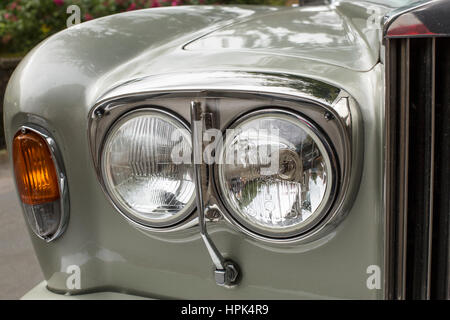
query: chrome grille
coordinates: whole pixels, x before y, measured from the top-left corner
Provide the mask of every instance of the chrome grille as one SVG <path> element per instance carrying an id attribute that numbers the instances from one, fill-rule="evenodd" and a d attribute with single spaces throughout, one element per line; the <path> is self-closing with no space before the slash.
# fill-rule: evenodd
<path id="1" fill-rule="evenodd" d="M 449 188 L 450 174 L 449 164 L 450 134 L 450 64 L 450 38 L 392 38 L 386 40 L 386 182 L 386 288 L 387 299 L 449 299 L 449 219 L 450 213 L 449 198 L 450 192 Z"/>

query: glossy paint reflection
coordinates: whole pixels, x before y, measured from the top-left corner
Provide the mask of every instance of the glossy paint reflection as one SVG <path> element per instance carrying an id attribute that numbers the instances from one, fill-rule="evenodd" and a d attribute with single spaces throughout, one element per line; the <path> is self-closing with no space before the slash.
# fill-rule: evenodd
<path id="1" fill-rule="evenodd" d="M 60 276 L 68 264 L 81 264 L 84 281 L 81 287 L 132 291 L 161 296 L 185 298 L 305 298 L 312 295 L 342 298 L 381 298 L 381 291 L 367 291 L 365 266 L 382 262 L 381 170 L 381 157 L 372 156 L 365 158 L 363 179 L 354 206 L 334 234 L 315 245 L 271 247 L 244 236 L 223 223 L 217 228 L 211 227 L 212 236 L 224 254 L 240 262 L 243 270 L 250 270 L 239 288 L 227 291 L 217 287 L 211 275 L 210 261 L 194 227 L 180 232 L 179 238 L 147 233 L 127 224 L 108 202 L 97 180 L 90 156 L 87 136 L 89 112 L 102 95 L 118 85 L 138 78 L 157 81 L 170 74 L 191 74 L 210 74 L 214 71 L 253 72 L 253 76 L 237 79 L 228 78 L 222 85 L 233 86 L 241 79 L 252 88 L 280 89 L 283 85 L 286 93 L 303 90 L 305 97 L 320 95 L 322 102 L 332 102 L 338 93 L 326 94 L 327 84 L 319 90 L 322 94 L 307 90 L 317 88 L 306 81 L 282 82 L 281 74 L 316 79 L 346 90 L 361 106 L 365 126 L 364 153 L 371 155 L 381 154 L 380 137 L 382 70 L 380 66 L 372 67 L 379 51 L 379 43 L 368 39 L 364 32 L 366 9 L 341 2 L 336 13 L 326 13 L 330 8 L 315 12 L 304 9 L 253 7 L 186 7 L 143 10 L 91 21 L 52 36 L 27 56 L 16 70 L 6 93 L 4 109 L 6 134 L 8 142 L 21 124 L 30 122 L 40 124 L 54 133 L 66 164 L 71 196 L 71 221 L 65 235 L 50 245 L 35 237 L 31 239 L 51 290 L 67 291 L 65 278 Z M 184 45 L 237 23 L 251 23 L 260 14 L 279 19 L 278 24 L 273 20 L 268 40 L 275 48 L 285 41 L 289 48 L 267 52 L 253 48 L 183 50 Z M 355 45 L 371 58 L 362 65 L 373 69 L 348 68 L 356 54 L 349 55 L 345 43 Z M 297 27 L 308 28 L 320 20 L 326 25 L 318 26 L 321 36 L 303 43 L 296 35 L 305 33 Z M 351 24 L 359 31 L 350 33 L 362 40 L 340 39 L 332 25 L 342 28 Z M 110 251 L 99 253 L 97 249 L 86 250 L 86 242 Z M 275 76 L 265 83 L 256 74 L 269 73 Z M 241 46 L 256 46 L 254 41 L 243 40 Z M 193 87 L 206 86 L 199 76 Z M 328 15 L 334 16 L 330 26 L 324 18 Z M 168 83 L 149 84 L 149 90 Z M 311 17 L 294 21 L 293 15 Z M 277 32 L 286 39 L 273 40 Z M 284 50 L 295 51 L 295 55 L 285 54 Z M 354 67 L 364 58 L 356 57 Z M 303 50 L 303 46 L 310 46 L 310 51 Z"/>
<path id="2" fill-rule="evenodd" d="M 309 7 L 263 15 L 256 18 L 221 29 L 197 40 L 185 46 L 186 50 L 212 51 L 217 50 L 247 50 L 268 52 L 285 55 L 311 58 L 334 63 L 333 55 L 343 57 L 343 64 L 347 67 L 353 69 L 369 69 L 377 62 L 377 58 L 373 53 L 352 24 L 334 8 L 329 6 L 321 6 L 319 7 Z"/>

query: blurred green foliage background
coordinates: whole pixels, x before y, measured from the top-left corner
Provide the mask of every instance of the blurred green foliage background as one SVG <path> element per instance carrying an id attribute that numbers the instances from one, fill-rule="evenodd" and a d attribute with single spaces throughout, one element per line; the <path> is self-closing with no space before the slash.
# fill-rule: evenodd
<path id="1" fill-rule="evenodd" d="M 69 15 L 65 12 L 68 5 L 78 5 L 81 10 L 81 22 L 86 21 L 96 18 L 120 12 L 156 7 L 186 5 L 196 5 L 241 4 L 264 5 L 285 5 L 287 0 L 0 0 L 0 56 L 6 57 L 11 56 L 22 56 L 42 40 L 66 27 L 66 21 Z"/>

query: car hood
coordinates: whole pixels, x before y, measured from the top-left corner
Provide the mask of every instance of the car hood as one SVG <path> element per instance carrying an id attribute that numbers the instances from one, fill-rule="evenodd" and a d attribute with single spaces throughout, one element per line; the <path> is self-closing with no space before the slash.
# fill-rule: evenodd
<path id="1" fill-rule="evenodd" d="M 12 77 L 8 87 L 15 88 L 15 95 L 5 95 L 12 102 L 20 100 L 22 108 L 31 114 L 48 107 L 49 99 L 56 98 L 63 91 L 66 98 L 65 108 L 70 108 L 70 101 L 89 108 L 111 89 L 129 81 L 162 74 L 235 70 L 240 71 L 265 72 L 305 76 L 351 90 L 357 86 L 359 74 L 372 69 L 379 61 L 382 30 L 378 21 L 391 9 L 362 2 L 348 2 L 342 1 L 335 5 L 296 8 L 286 7 L 244 6 L 184 6 L 132 11 L 97 19 L 69 28 L 50 37 L 30 52 L 22 61 Z"/>
<path id="2" fill-rule="evenodd" d="M 379 40 L 376 19 L 371 19 L 369 13 L 375 13 L 375 9 L 369 10 L 365 7 L 352 4 L 342 4 L 338 6 L 318 6 L 294 8 L 258 15 L 250 19 L 227 26 L 196 39 L 184 46 L 184 50 L 205 52 L 224 51 L 243 51 L 255 53 L 266 53 L 296 57 L 314 60 L 340 66 L 357 71 L 369 71 L 379 60 Z"/>

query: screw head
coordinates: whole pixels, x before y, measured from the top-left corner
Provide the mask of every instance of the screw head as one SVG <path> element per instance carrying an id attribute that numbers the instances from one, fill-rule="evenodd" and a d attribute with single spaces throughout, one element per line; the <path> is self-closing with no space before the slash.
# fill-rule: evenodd
<path id="1" fill-rule="evenodd" d="M 236 284 L 238 280 L 239 273 L 239 269 L 237 265 L 233 262 L 231 261 L 227 261 L 225 262 L 226 274 L 226 285 L 231 286 L 236 285 Z"/>
<path id="2" fill-rule="evenodd" d="M 327 111 L 324 113 L 324 118 L 329 121 L 334 119 L 334 116 L 331 112 Z"/>
<path id="3" fill-rule="evenodd" d="M 94 114 L 97 118 L 101 118 L 104 114 L 104 110 L 100 108 L 98 110 L 97 108 L 94 112 Z"/>
<path id="4" fill-rule="evenodd" d="M 206 210 L 205 215 L 206 218 L 211 221 L 217 221 L 221 216 L 221 212 L 220 214 L 219 210 L 212 208 L 208 208 L 210 209 Z"/>
<path id="5" fill-rule="evenodd" d="M 217 285 L 224 287 L 230 288 L 236 286 L 239 280 L 239 268 L 233 261 L 227 260 L 229 261 L 225 261 L 223 270 L 215 269 L 214 274 L 215 280 Z"/>

